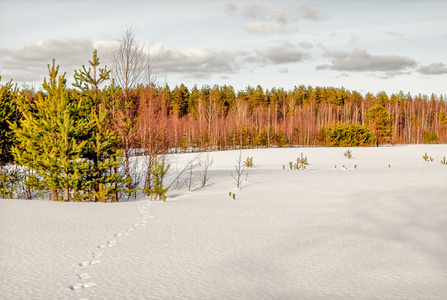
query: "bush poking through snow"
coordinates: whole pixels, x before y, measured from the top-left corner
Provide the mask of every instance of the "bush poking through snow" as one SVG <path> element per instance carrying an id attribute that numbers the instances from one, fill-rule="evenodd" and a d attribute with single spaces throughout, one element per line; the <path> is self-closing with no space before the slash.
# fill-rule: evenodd
<path id="1" fill-rule="evenodd" d="M 305 157 L 304 158 L 303 153 L 301 153 L 301 157 L 299 158 L 297 158 L 297 163 L 293 165 L 293 169 L 296 170 L 305 170 L 307 165 L 309 165 L 307 158 L 307 156 Z M 292 164 L 291 162 L 290 164 Z"/>
<path id="2" fill-rule="evenodd" d="M 447 165 L 447 162 L 445 157 L 444 156 L 442 161 L 441 159 L 441 164 L 446 165 Z"/>
<path id="3" fill-rule="evenodd" d="M 169 190 L 169 187 L 163 188 L 163 179 L 170 167 L 170 164 L 166 165 L 164 156 L 162 157 L 161 164 L 156 156 L 155 156 L 154 163 L 151 167 L 150 172 L 153 177 L 153 188 L 149 187 L 146 187 L 141 190 L 151 197 L 151 201 L 153 200 L 158 201 L 156 200 L 161 200 L 165 201 L 166 197 L 165 193 Z"/>
<path id="4" fill-rule="evenodd" d="M 426 152 L 424 156 L 421 157 L 427 162 L 433 162 L 434 158 L 433 160 L 433 157 L 427 155 L 427 154 Z"/>
<path id="5" fill-rule="evenodd" d="M 253 161 L 253 157 L 247 157 L 247 158 L 244 163 L 245 165 L 245 167 L 249 168 L 254 166 Z"/>
<path id="6" fill-rule="evenodd" d="M 345 158 L 350 159 L 352 159 L 352 151 L 350 151 L 349 149 L 345 152 L 344 153 Z"/>

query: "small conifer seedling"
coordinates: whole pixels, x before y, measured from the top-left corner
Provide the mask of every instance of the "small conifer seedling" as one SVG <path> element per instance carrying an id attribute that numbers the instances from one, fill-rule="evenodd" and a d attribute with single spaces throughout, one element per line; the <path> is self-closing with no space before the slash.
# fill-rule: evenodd
<path id="1" fill-rule="evenodd" d="M 432 158 L 429 156 L 428 155 L 426 152 L 425 155 L 422 156 L 423 159 L 425 159 L 423 160 L 427 162 L 432 161 Z"/>
<path id="2" fill-rule="evenodd" d="M 247 158 L 244 163 L 245 165 L 245 167 L 249 168 L 254 166 L 253 161 L 253 157 L 247 157 Z"/>
<path id="3" fill-rule="evenodd" d="M 306 166 L 309 165 L 307 158 L 303 156 L 303 153 L 301 153 L 301 157 L 299 158 L 297 158 L 297 163 L 294 165 L 293 166 L 295 170 L 299 170 L 302 169 L 302 170 L 306 169 Z"/>
<path id="4" fill-rule="evenodd" d="M 352 158 L 352 151 L 350 151 L 349 149 L 345 152 L 344 153 L 345 158 L 350 159 Z"/>

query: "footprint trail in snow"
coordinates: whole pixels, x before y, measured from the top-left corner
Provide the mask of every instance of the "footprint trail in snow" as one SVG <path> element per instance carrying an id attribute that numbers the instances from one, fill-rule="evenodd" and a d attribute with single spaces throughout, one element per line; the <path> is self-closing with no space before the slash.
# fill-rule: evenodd
<path id="1" fill-rule="evenodd" d="M 150 214 L 148 207 L 153 203 L 145 203 L 139 207 L 138 206 L 139 214 L 138 222 L 134 224 L 130 227 L 126 229 L 121 232 L 114 234 L 114 239 L 110 239 L 107 243 L 98 245 L 96 251 L 92 253 L 90 260 L 88 260 L 78 263 L 78 266 L 84 269 L 100 263 L 102 262 L 96 259 L 100 257 L 104 258 L 104 252 L 107 248 L 116 247 L 118 244 L 118 238 L 122 238 L 131 234 L 134 233 L 136 228 L 147 225 L 148 219 L 153 218 Z M 98 284 L 91 282 L 82 282 L 70 286 L 69 289 L 73 291 L 77 290 L 84 289 L 96 286 Z M 76 275 L 77 279 L 82 281 L 87 280 L 91 278 L 90 274 L 86 272 L 81 272 Z M 89 299 L 83 298 L 82 300 L 87 300 Z"/>

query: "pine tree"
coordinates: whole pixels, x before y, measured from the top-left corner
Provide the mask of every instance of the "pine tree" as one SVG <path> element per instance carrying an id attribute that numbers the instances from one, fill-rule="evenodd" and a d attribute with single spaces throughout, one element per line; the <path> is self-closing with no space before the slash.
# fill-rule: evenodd
<path id="1" fill-rule="evenodd" d="M 17 109 L 15 100 L 18 96 L 17 89 L 13 88 L 11 80 L 4 85 L 0 85 L 0 166 L 8 163 L 12 161 L 13 157 L 11 151 L 12 146 L 15 144 L 15 137 L 13 132 L 10 127 L 10 123 L 14 121 L 15 116 Z M 1 81 L 1 75 L 0 77 L 0 83 Z"/>
<path id="2" fill-rule="evenodd" d="M 380 104 L 373 106 L 369 109 L 367 114 L 367 118 L 371 124 L 375 133 L 377 140 L 377 146 L 380 142 L 384 142 L 391 136 L 393 129 L 393 123 L 389 113 L 384 106 Z"/>
<path id="3" fill-rule="evenodd" d="M 113 106 L 114 103 L 108 103 L 109 94 L 114 90 L 109 88 L 105 93 L 99 89 L 99 85 L 109 79 L 110 72 L 106 68 L 99 68 L 99 59 L 97 55 L 97 50 L 93 51 L 93 59 L 89 62 L 91 66 L 87 69 L 84 65 L 79 71 L 75 71 L 75 78 L 76 82 L 74 86 L 82 90 L 77 96 L 86 100 L 83 102 L 88 104 L 84 109 L 85 118 L 89 119 L 89 130 L 86 137 L 87 142 L 83 153 L 83 157 L 91 162 L 91 167 L 88 173 L 83 187 L 90 190 L 90 193 L 85 193 L 81 198 L 85 199 L 92 198 L 98 202 L 102 202 L 113 199 L 117 200 L 117 194 L 120 190 L 119 186 L 126 181 L 117 172 L 118 167 L 122 164 L 122 151 L 117 149 L 118 139 L 112 130 L 112 126 L 107 108 L 108 104 Z"/>
<path id="4" fill-rule="evenodd" d="M 64 190 L 64 200 L 68 201 L 72 199 L 80 187 L 84 177 L 89 170 L 89 162 L 81 158 L 86 142 L 80 138 L 88 129 L 88 121 L 80 116 L 82 101 L 77 101 L 66 88 L 65 75 L 58 76 L 59 66 L 55 66 L 54 59 L 52 67 L 48 64 L 49 76 L 49 83 L 45 78 L 43 88 L 47 93 L 39 93 L 35 102 L 31 103 L 25 98 L 18 98 L 19 109 L 23 116 L 19 127 L 17 123 L 12 126 L 20 145 L 13 148 L 14 157 L 19 164 L 35 171 L 34 175 L 29 177 L 26 184 L 39 190 L 48 190 L 52 192 L 51 199 L 59 201 L 59 191 Z"/>
<path id="5" fill-rule="evenodd" d="M 163 180 L 171 165 L 165 163 L 165 159 L 166 158 L 162 157 L 161 164 L 156 155 L 154 158 L 154 162 L 151 166 L 150 172 L 153 177 L 153 187 L 146 187 L 142 190 L 148 195 L 150 195 L 151 199 L 156 201 L 162 199 L 164 202 L 166 199 L 166 195 L 165 195 L 169 188 L 163 186 Z"/>

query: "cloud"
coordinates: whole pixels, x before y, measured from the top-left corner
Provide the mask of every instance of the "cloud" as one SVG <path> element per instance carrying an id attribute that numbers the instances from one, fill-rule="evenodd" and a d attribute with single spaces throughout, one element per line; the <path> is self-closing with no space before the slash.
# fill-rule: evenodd
<path id="1" fill-rule="evenodd" d="M 232 74 L 238 72 L 240 68 L 239 59 L 247 54 L 242 51 L 216 51 L 193 48 L 184 50 L 179 50 L 173 49 L 165 50 L 161 44 L 156 45 L 151 47 L 151 51 L 154 59 L 154 68 L 157 73 L 176 73 L 188 77 L 199 78 L 208 77 L 215 74 Z"/>
<path id="2" fill-rule="evenodd" d="M 307 41 L 302 41 L 300 42 L 299 43 L 299 44 L 302 48 L 309 49 L 314 47 L 315 46 L 311 43 Z"/>
<path id="3" fill-rule="evenodd" d="M 0 49 L 0 58 L 1 74 L 4 80 L 12 79 L 16 82 L 41 82 L 44 77 L 48 77 L 47 65 L 52 63 L 52 58 L 56 58 L 56 64 L 60 65 L 60 74 L 67 72 L 66 78 L 71 82 L 75 71 L 83 65 L 89 66 L 87 61 L 91 60 L 93 50 L 97 48 L 102 68 L 107 65 L 109 70 L 112 66 L 111 52 L 117 41 L 93 41 L 88 39 L 80 38 L 78 39 L 43 40 L 20 47 L 5 49 Z M 149 46 L 149 53 L 153 60 L 153 67 L 156 73 L 163 74 L 179 74 L 185 77 L 199 78 L 208 77 L 215 74 L 234 74 L 240 70 L 240 62 L 248 53 L 241 51 L 217 51 L 193 48 L 184 50 L 172 49 L 165 49 L 161 43 Z"/>
<path id="4" fill-rule="evenodd" d="M 446 65 L 443 63 L 433 63 L 433 64 L 422 66 L 417 69 L 418 72 L 424 75 L 438 75 L 447 74 L 447 65 Z"/>
<path id="5" fill-rule="evenodd" d="M 56 61 L 56 64 L 60 65 L 60 74 L 66 71 L 69 75 L 75 69 L 80 68 L 83 64 L 86 65 L 91 58 L 94 49 L 98 49 L 101 66 L 104 66 L 104 62 L 108 60 L 110 50 L 111 42 L 102 41 L 94 42 L 88 39 L 82 38 L 66 38 L 58 40 L 54 39 L 40 40 L 36 42 L 19 47 L 6 49 L 6 48 L 0 49 L 0 61 L 3 75 L 13 78 L 15 81 L 24 82 L 39 81 L 44 77 L 48 76 L 48 72 L 47 65 L 52 63 L 53 57 Z"/>
<path id="6" fill-rule="evenodd" d="M 232 3 L 225 3 L 223 6 L 223 11 L 226 13 L 231 13 L 229 14 L 236 12 L 238 10 L 238 6 L 236 4 Z"/>
<path id="7" fill-rule="evenodd" d="M 297 29 L 287 25 L 275 22 L 255 22 L 245 26 L 246 31 L 256 34 L 267 35 L 278 33 L 285 33 L 283 34 L 289 33 L 295 31 L 297 31 Z"/>
<path id="8" fill-rule="evenodd" d="M 322 15 L 318 9 L 313 6 L 306 4 L 308 5 L 302 5 L 299 10 L 298 12 L 298 16 L 303 19 L 309 19 L 315 21 L 320 21 L 328 18 L 327 17 L 327 16 Z"/>
<path id="9" fill-rule="evenodd" d="M 298 47 L 288 42 L 286 42 L 281 45 L 269 47 L 263 50 L 256 50 L 256 55 L 248 58 L 247 60 L 250 62 L 256 62 L 264 64 L 282 64 L 300 62 L 306 59 L 310 58 L 310 54 L 302 50 Z"/>
<path id="10" fill-rule="evenodd" d="M 319 70 L 328 69 L 340 71 L 361 72 L 397 72 L 407 70 L 405 69 L 416 67 L 417 64 L 415 60 L 405 56 L 389 55 L 373 55 L 362 49 L 355 49 L 351 52 L 339 51 L 330 51 L 326 50 L 323 56 L 327 57 L 331 60 L 331 64 L 325 64 L 317 66 L 316 69 Z"/>
<path id="11" fill-rule="evenodd" d="M 264 6 L 256 4 L 247 4 L 241 8 L 241 12 L 243 16 L 247 18 L 256 19 L 262 16 L 267 12 L 268 12 L 268 9 Z"/>
<path id="12" fill-rule="evenodd" d="M 283 67 L 279 69 L 278 68 L 278 73 L 280 73 L 284 74 L 289 73 L 289 70 L 287 68 Z"/>
<path id="13" fill-rule="evenodd" d="M 277 8 L 271 9 L 263 5 L 255 4 L 253 3 L 247 4 L 239 8 L 236 4 L 229 2 L 224 5 L 222 10 L 226 13 L 232 13 L 239 12 L 242 17 L 253 20 L 253 22 L 245 26 L 245 30 L 251 33 L 256 34 L 268 35 L 269 34 L 287 34 L 299 30 L 293 24 L 300 19 L 305 19 L 317 21 L 321 20 L 325 18 L 319 11 L 317 8 L 309 5 L 303 5 L 297 10 L 291 11 L 287 11 Z"/>

